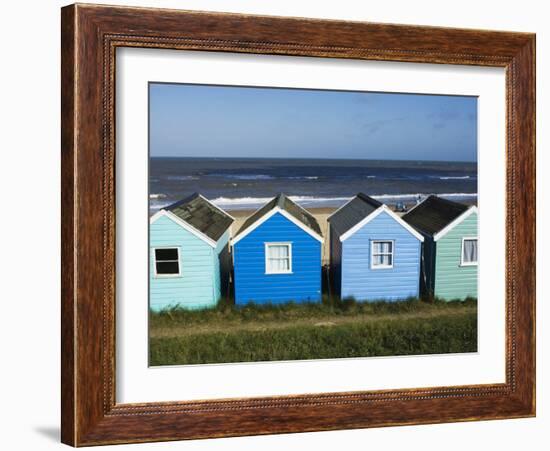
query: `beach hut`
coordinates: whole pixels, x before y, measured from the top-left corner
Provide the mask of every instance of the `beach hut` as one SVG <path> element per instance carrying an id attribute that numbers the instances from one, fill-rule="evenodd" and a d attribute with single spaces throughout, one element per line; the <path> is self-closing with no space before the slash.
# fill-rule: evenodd
<path id="1" fill-rule="evenodd" d="M 169 307 L 178 306 L 188 309 L 197 309 L 215 306 L 222 295 L 226 294 L 231 260 L 229 252 L 230 227 L 234 219 L 198 193 L 196 193 L 180 201 L 162 209 L 151 217 L 149 236 L 150 264 L 150 280 L 149 301 L 151 310 L 158 311 Z"/>
<path id="2" fill-rule="evenodd" d="M 374 301 L 378 300 L 395 301 L 419 296 L 420 255 L 423 236 L 405 222 L 385 205 L 361 192 L 353 199 L 329 216 L 330 244 L 331 285 L 342 299 L 353 298 L 358 301 Z"/>
<path id="3" fill-rule="evenodd" d="M 321 249 L 323 240 L 321 230 L 316 218 L 283 194 L 281 193 L 249 217 L 244 223 L 232 241 L 235 290 L 235 304 L 242 305 L 252 302 L 260 304 L 271 303 L 275 304 L 291 301 L 298 302 L 317 302 L 321 300 Z"/>
<path id="4" fill-rule="evenodd" d="M 468 297 L 477 297 L 478 232 L 477 225 L 477 207 L 465 205 L 431 195 L 404 215 L 403 219 L 409 224 L 424 235 L 423 258 L 421 284 L 423 292 L 445 300 L 460 299 Z"/>

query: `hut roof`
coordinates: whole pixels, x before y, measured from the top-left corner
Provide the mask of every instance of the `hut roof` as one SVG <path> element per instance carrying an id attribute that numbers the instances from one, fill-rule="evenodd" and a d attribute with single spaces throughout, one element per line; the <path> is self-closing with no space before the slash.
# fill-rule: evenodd
<path id="1" fill-rule="evenodd" d="M 422 202 L 405 214 L 402 219 L 421 232 L 428 235 L 435 235 L 469 209 L 468 206 L 432 195 L 431 195 Z"/>
<path id="2" fill-rule="evenodd" d="M 239 235 L 255 223 L 270 211 L 277 207 L 285 211 L 305 226 L 314 232 L 319 236 L 322 236 L 321 228 L 314 216 L 294 202 L 284 194 L 280 193 L 274 198 L 249 217 L 242 225 L 237 234 Z"/>
<path id="3" fill-rule="evenodd" d="M 218 241 L 235 220 L 232 217 L 209 201 L 197 192 L 190 196 L 164 208 L 164 210 L 169 211 L 214 241 Z"/>
<path id="4" fill-rule="evenodd" d="M 342 235 L 359 223 L 384 204 L 363 193 L 358 193 L 354 198 L 334 212 L 328 219 L 332 228 L 340 235 Z"/>

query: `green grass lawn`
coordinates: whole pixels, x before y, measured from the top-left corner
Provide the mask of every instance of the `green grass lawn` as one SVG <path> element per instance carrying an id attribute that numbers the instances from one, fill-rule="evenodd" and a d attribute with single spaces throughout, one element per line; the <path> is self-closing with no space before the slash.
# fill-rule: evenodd
<path id="1" fill-rule="evenodd" d="M 473 300 L 447 302 L 437 301 L 430 303 L 414 299 L 392 303 L 386 302 L 360 303 L 352 301 L 333 301 L 325 298 L 321 304 L 295 304 L 236 307 L 222 302 L 218 307 L 206 310 L 188 311 L 176 308 L 157 313 L 150 312 L 150 337 L 149 356 L 151 366 L 168 365 L 310 359 L 472 352 L 477 351 L 477 301 Z"/>

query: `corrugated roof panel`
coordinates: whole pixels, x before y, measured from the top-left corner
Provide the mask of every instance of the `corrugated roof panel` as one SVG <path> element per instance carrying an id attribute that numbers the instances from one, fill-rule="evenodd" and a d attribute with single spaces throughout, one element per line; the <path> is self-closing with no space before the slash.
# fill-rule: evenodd
<path id="1" fill-rule="evenodd" d="M 382 203 L 363 193 L 358 193 L 353 199 L 338 210 L 329 218 L 330 226 L 335 230 L 338 235 L 341 236 L 376 210 L 383 205 Z"/>
<path id="2" fill-rule="evenodd" d="M 469 208 L 468 206 L 432 195 L 431 195 L 415 207 L 409 212 L 405 214 L 402 218 L 404 220 L 420 232 L 429 235 L 434 235 L 440 231 L 462 214 Z"/>
<path id="3" fill-rule="evenodd" d="M 218 241 L 234 221 L 233 218 L 214 205 L 198 193 L 195 193 L 190 196 L 164 208 L 166 210 L 170 211 L 178 217 L 214 241 Z"/>
<path id="4" fill-rule="evenodd" d="M 321 228 L 314 216 L 287 197 L 285 194 L 281 193 L 274 198 L 258 210 L 245 221 L 239 230 L 237 234 L 238 235 L 255 223 L 270 211 L 276 207 L 278 207 L 287 212 L 310 229 L 320 236 L 322 236 Z"/>

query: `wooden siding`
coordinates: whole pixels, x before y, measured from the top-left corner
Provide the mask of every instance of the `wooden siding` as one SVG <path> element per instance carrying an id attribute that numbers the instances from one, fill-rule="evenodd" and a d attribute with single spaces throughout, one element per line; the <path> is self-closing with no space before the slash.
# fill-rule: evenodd
<path id="1" fill-rule="evenodd" d="M 219 271 L 214 263 L 218 259 L 214 249 L 202 240 L 168 218 L 164 216 L 150 225 L 150 278 L 149 299 L 150 309 L 156 311 L 177 305 L 190 309 L 196 309 L 214 306 L 219 298 L 220 294 L 219 285 L 214 283 L 216 271 L 219 279 Z M 173 247 L 180 248 L 180 264 L 181 276 L 172 278 L 155 278 L 154 273 L 154 262 L 153 247 Z"/>
<path id="2" fill-rule="evenodd" d="M 316 302 L 321 300 L 321 243 L 305 232 L 278 212 L 237 243 L 233 249 L 235 288 L 235 303 L 241 305 L 251 302 L 260 303 L 281 303 L 290 301 L 299 302 Z M 265 274 L 265 242 L 292 242 L 292 274 Z"/>
<path id="3" fill-rule="evenodd" d="M 447 300 L 458 299 L 462 299 L 469 296 L 477 297 L 478 275 L 478 266 L 461 266 L 462 237 L 478 237 L 477 217 L 477 213 L 473 213 L 461 223 L 458 225 L 436 243 L 435 282 L 434 292 L 435 296 Z"/>
<path id="4" fill-rule="evenodd" d="M 407 297 L 419 295 L 420 260 L 420 241 L 386 212 L 383 212 L 342 243 L 342 265 L 341 298 L 353 297 L 357 300 L 385 300 L 392 301 L 406 299 Z M 394 255 L 393 268 L 383 269 L 371 269 L 371 244 L 373 240 L 394 240 Z"/>

